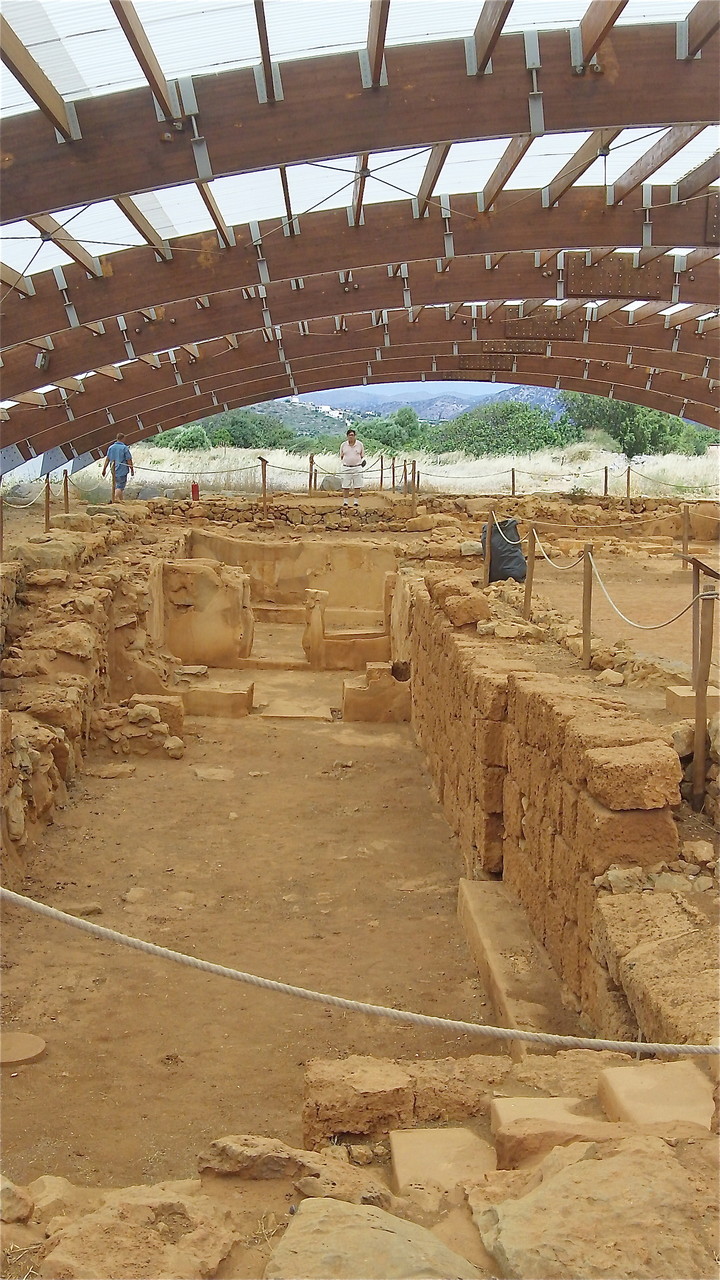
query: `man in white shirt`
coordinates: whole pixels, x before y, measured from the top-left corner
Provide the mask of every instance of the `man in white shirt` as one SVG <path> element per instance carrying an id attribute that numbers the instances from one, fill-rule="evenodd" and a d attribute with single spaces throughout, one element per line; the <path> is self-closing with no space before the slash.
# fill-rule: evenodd
<path id="1" fill-rule="evenodd" d="M 364 447 L 353 429 L 348 429 L 346 441 L 341 444 L 340 455 L 342 470 L 341 481 L 344 494 L 343 507 L 349 506 L 349 495 L 352 490 L 354 496 L 353 507 L 359 507 L 359 494 L 362 488 L 362 470 L 366 465 Z"/>

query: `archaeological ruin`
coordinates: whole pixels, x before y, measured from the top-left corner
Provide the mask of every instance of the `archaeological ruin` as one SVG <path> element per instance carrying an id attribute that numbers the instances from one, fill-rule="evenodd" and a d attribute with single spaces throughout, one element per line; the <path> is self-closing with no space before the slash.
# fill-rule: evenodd
<path id="1" fill-rule="evenodd" d="M 532 486 L 450 493 L 428 484 L 417 461 L 369 467 L 357 511 L 308 467 L 298 481 L 260 455 L 233 491 L 189 469 L 169 488 L 139 464 L 122 503 L 107 478 L 90 501 L 77 482 L 120 432 L 131 446 L 214 411 L 324 388 L 449 378 L 590 391 L 718 426 L 718 152 L 683 169 L 682 152 L 717 119 L 719 17 L 715 0 L 644 7 L 605 0 L 554 6 L 497 3 L 409 5 L 400 0 L 233 0 L 221 5 L 6 0 L 0 35 L 9 91 L 3 141 L 3 219 L 38 262 L 3 266 L 0 735 L 2 870 L 2 1276 L 8 1280 L 467 1277 L 708 1280 L 717 1272 L 720 845 L 720 672 L 717 647 L 720 500 L 668 484 L 660 497 L 623 465 L 623 492 Z M 371 187 L 387 157 L 421 149 L 411 193 Z M 507 184 L 545 135 L 541 180 Z M 13 472 L 38 460 L 34 477 L 13 488 Z M 272 173 L 282 205 L 275 211 L 262 184 Z"/>

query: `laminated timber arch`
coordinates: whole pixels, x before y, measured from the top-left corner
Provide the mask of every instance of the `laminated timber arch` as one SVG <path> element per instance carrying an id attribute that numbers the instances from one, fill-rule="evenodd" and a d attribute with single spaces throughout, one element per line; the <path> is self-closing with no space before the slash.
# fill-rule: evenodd
<path id="1" fill-rule="evenodd" d="M 674 185 L 648 185 L 653 173 L 718 115 L 717 30 L 713 0 L 699 0 L 684 23 L 613 27 L 623 5 L 593 0 L 577 29 L 527 34 L 501 32 L 511 4 L 481 3 L 472 40 L 383 49 L 388 0 L 371 2 L 366 64 L 354 54 L 282 63 L 281 94 L 265 48 L 261 67 L 168 85 L 152 59 L 131 0 L 111 0 L 158 102 L 156 114 L 149 88 L 76 102 L 71 112 L 16 51 L 13 72 L 30 85 L 39 110 L 12 118 L 4 130 L 4 216 L 26 219 L 76 260 L 68 267 L 30 277 L 4 270 L 3 395 L 19 402 L 3 411 L 3 445 L 16 445 L 17 458 L 57 447 L 66 455 L 101 448 L 122 424 L 135 439 L 230 405 L 355 382 L 446 376 L 525 382 L 617 395 L 716 425 L 718 260 L 718 155 L 711 156 Z M 211 193 L 211 180 L 229 174 L 354 153 L 358 157 L 349 208 L 302 214 L 292 209 L 284 180 L 286 218 L 230 227 Z M 67 205 L 70 191 L 75 203 L 113 198 L 148 245 L 98 258 L 63 229 L 53 213 Z M 209 211 L 210 230 L 167 242 L 138 209 L 132 194 L 193 181 Z M 370 151 L 427 146 L 428 162 L 415 199 L 362 206 Z M 442 198 L 442 167 L 452 142 L 507 135 L 504 154 L 482 191 Z M 593 131 L 543 190 L 502 189 L 536 135 L 573 130 Z M 578 188 L 572 184 L 630 124 L 666 131 L 612 186 Z M 611 256 L 618 245 L 636 247 L 634 255 Z M 68 141 L 57 146 L 46 116 Z M 641 304 L 631 315 L 621 309 L 631 300 Z"/>

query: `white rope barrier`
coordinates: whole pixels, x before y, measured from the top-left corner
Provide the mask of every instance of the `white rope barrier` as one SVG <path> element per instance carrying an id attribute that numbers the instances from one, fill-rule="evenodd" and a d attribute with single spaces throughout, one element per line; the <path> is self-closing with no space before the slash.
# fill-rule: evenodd
<path id="1" fill-rule="evenodd" d="M 581 563 L 584 557 L 584 552 L 579 556 L 577 560 L 568 565 L 564 566 L 559 565 L 548 556 L 540 540 L 536 535 L 536 544 L 542 555 L 549 564 L 554 568 L 560 571 L 566 571 L 574 568 Z"/>
<path id="2" fill-rule="evenodd" d="M 69 914 L 25 896 L 0 887 L 0 899 L 107 941 L 186 966 L 260 988 L 357 1013 L 386 1018 L 391 1020 L 505 1041 L 518 1041 L 543 1044 L 560 1048 L 583 1048 L 629 1052 L 639 1051 L 671 1057 L 720 1055 L 720 1045 L 670 1044 L 608 1040 L 558 1035 L 490 1026 L 411 1012 L 343 998 L 276 981 L 202 960 L 116 931 Z"/>
<path id="3" fill-rule="evenodd" d="M 491 513 L 493 519 L 494 525 L 501 537 L 509 546 L 522 546 L 527 539 L 527 537 L 518 539 L 509 539 L 504 533 L 500 525 L 500 522 L 494 510 Z"/>
<path id="4" fill-rule="evenodd" d="M 593 556 L 589 552 L 589 559 L 591 563 L 594 575 L 609 604 L 618 616 L 631 626 L 635 628 L 647 631 L 661 629 L 675 622 L 693 607 L 696 602 L 703 599 L 720 599 L 718 592 L 708 591 L 699 593 L 678 613 L 668 620 L 658 624 L 640 624 L 630 619 L 620 611 L 610 596 L 600 574 Z"/>

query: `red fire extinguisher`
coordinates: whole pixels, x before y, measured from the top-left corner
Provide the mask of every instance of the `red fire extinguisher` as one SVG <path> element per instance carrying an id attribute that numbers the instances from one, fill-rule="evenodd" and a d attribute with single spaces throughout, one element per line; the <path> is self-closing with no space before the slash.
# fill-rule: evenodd
<path id="1" fill-rule="evenodd" d="M 196 482 L 192 482 L 191 487 L 191 495 L 192 501 L 199 501 L 199 484 Z"/>

